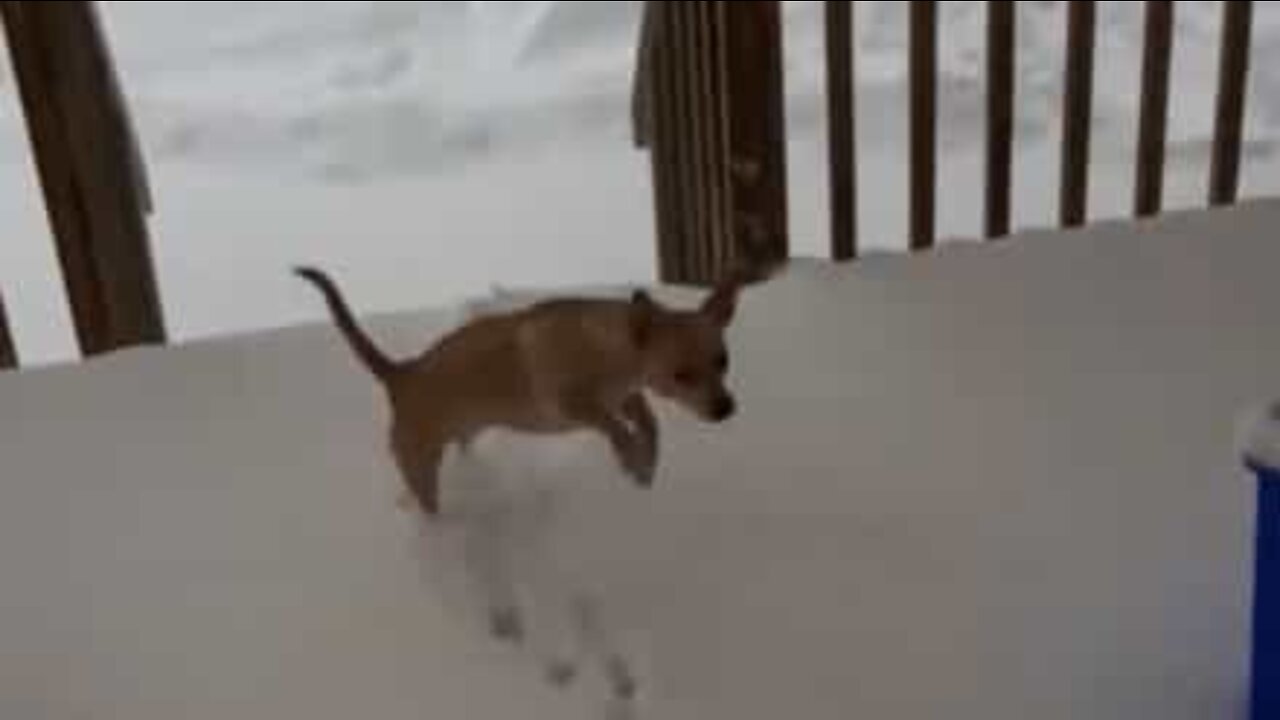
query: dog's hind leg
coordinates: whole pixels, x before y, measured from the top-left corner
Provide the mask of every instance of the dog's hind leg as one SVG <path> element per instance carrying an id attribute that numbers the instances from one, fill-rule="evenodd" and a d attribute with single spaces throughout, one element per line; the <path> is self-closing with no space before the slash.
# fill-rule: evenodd
<path id="1" fill-rule="evenodd" d="M 439 473 L 444 454 L 443 445 L 430 442 L 424 442 L 404 432 L 394 431 L 392 442 L 392 450 L 404 482 L 423 511 L 429 516 L 436 516 L 439 511 Z M 406 500 L 402 497 L 399 504 L 403 505 Z"/>
<path id="2" fill-rule="evenodd" d="M 419 504 L 415 492 L 411 488 L 410 484 L 406 484 L 397 497 L 396 506 L 403 511 L 409 511 Z M 462 435 L 457 439 L 456 446 L 464 458 L 475 459 L 475 435 Z"/>
<path id="3" fill-rule="evenodd" d="M 525 621 L 517 591 L 515 573 L 517 544 L 519 539 L 513 530 L 512 509 L 499 503 L 492 504 L 482 503 L 468 512 L 465 521 L 465 561 L 486 612 L 489 632 L 494 639 L 514 645 L 522 645 L 526 638 Z"/>

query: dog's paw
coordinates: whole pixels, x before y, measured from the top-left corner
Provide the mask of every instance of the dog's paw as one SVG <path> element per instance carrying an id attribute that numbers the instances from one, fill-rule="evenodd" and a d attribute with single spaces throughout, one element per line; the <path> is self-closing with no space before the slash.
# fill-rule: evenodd
<path id="1" fill-rule="evenodd" d="M 577 679 L 578 669 L 572 662 L 565 660 L 553 660 L 546 665 L 545 672 L 545 678 L 548 684 L 558 689 L 566 689 Z"/>
<path id="2" fill-rule="evenodd" d="M 412 493 L 407 490 L 402 490 L 398 495 L 395 504 L 397 509 L 404 512 L 411 512 L 417 507 L 417 503 Z"/>
<path id="3" fill-rule="evenodd" d="M 429 519 L 437 519 L 440 515 L 438 503 L 435 499 L 430 498 L 425 501 L 420 502 L 414 494 L 408 490 L 402 490 L 397 497 L 395 507 L 401 512 L 411 513 L 417 510 L 421 510 Z"/>
<path id="4" fill-rule="evenodd" d="M 635 486 L 645 489 L 652 487 L 654 479 L 654 470 L 635 463 L 628 463 L 624 468 L 627 475 Z"/>
<path id="5" fill-rule="evenodd" d="M 628 471 L 635 484 L 642 488 L 647 489 L 653 486 L 656 474 L 656 463 L 650 461 L 646 459 L 642 458 L 629 464 Z"/>
<path id="6" fill-rule="evenodd" d="M 605 707 L 604 716 L 604 720 L 636 720 L 637 716 L 637 711 L 634 702 L 629 700 L 621 700 L 614 698 L 609 701 Z"/>
<path id="7" fill-rule="evenodd" d="M 652 487 L 656 473 L 656 455 L 650 452 L 646 452 L 646 448 L 636 445 L 630 449 L 622 459 L 623 468 L 637 486 L 644 488 Z"/>
<path id="8" fill-rule="evenodd" d="M 523 642 L 525 633 L 522 619 L 518 610 L 513 607 L 502 607 L 491 610 L 489 615 L 490 631 L 493 637 L 503 642 L 518 645 Z"/>
<path id="9" fill-rule="evenodd" d="M 638 483 L 645 488 L 652 487 L 656 476 L 658 464 L 658 455 L 656 443 L 652 437 L 641 436 L 638 446 L 636 467 Z"/>
<path id="10" fill-rule="evenodd" d="M 633 700 L 638 693 L 638 683 L 628 664 L 622 657 L 615 655 L 607 659 L 605 666 L 605 671 L 613 696 L 617 699 L 627 701 Z"/>

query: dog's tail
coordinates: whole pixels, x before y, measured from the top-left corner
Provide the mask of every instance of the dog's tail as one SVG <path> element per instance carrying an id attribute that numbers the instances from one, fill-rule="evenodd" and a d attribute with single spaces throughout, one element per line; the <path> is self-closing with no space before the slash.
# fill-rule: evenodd
<path id="1" fill-rule="evenodd" d="M 294 271 L 297 275 L 317 287 L 323 295 L 330 311 L 337 326 L 355 354 L 371 373 L 382 380 L 386 380 L 397 371 L 398 365 L 382 352 L 359 326 L 335 283 L 321 270 L 310 267 L 297 267 Z"/>

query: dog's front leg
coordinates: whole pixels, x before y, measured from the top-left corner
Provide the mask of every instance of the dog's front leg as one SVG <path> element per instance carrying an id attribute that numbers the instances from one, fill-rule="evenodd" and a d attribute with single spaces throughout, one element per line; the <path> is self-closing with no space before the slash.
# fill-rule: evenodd
<path id="1" fill-rule="evenodd" d="M 640 442 L 642 457 L 646 471 L 647 485 L 652 484 L 656 470 L 659 447 L 659 432 L 657 420 L 647 399 L 639 392 L 627 398 L 622 407 L 622 415 L 632 426 Z"/>
<path id="2" fill-rule="evenodd" d="M 639 486 L 647 487 L 652 484 L 654 467 L 648 456 L 644 440 L 631 430 L 619 415 L 588 396 L 580 396 L 571 400 L 567 409 L 572 418 L 577 422 L 601 432 L 609 442 L 618 460 Z"/>

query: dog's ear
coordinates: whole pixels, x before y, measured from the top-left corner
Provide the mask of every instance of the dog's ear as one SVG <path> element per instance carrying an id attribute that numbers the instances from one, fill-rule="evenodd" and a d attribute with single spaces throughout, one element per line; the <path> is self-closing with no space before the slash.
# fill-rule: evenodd
<path id="1" fill-rule="evenodd" d="M 647 345 L 651 337 L 657 308 L 656 304 L 646 291 L 637 289 L 632 293 L 629 310 L 632 338 L 636 347 L 643 348 Z"/>
<path id="2" fill-rule="evenodd" d="M 726 327 L 732 322 L 736 312 L 740 284 L 734 280 L 719 284 L 715 289 L 706 299 L 702 305 L 701 312 L 721 327 Z"/>

